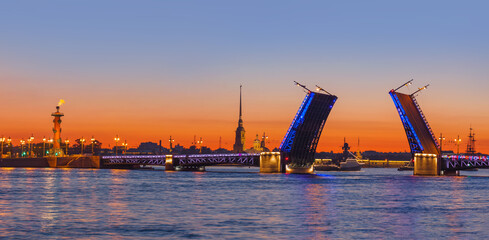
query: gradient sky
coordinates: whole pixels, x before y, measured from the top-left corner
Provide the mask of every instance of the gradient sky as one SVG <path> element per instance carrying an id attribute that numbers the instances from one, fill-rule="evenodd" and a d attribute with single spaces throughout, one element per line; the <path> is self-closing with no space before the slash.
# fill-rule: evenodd
<path id="1" fill-rule="evenodd" d="M 182 145 L 189 146 L 194 136 L 203 137 L 205 145 L 216 149 L 221 135 L 223 147 L 232 148 L 238 115 L 239 85 L 243 84 L 243 115 L 247 147 L 251 147 L 255 134 L 268 133 L 271 147 L 278 146 L 305 94 L 291 83 L 295 80 L 312 88 L 316 83 L 339 97 L 326 125 L 318 147 L 319 151 L 339 151 L 345 136 L 355 149 L 359 137 L 361 150 L 410 151 L 402 126 L 388 91 L 414 77 L 415 83 L 407 92 L 429 83 L 430 87 L 419 95 L 418 99 L 435 133 L 454 139 L 459 133 L 465 146 L 470 125 L 476 130 L 477 150 L 489 152 L 489 57 L 488 2 L 482 1 L 233 1 L 60 1 L 1 1 L 0 6 L 0 135 L 11 136 L 16 142 L 33 134 L 37 140 L 52 135 L 52 113 L 60 97 L 65 99 L 62 137 L 71 139 L 95 136 L 108 147 L 116 133 L 133 147 L 142 141 L 166 141 L 171 134 Z M 454 149 L 456 145 L 447 143 L 446 148 Z"/>

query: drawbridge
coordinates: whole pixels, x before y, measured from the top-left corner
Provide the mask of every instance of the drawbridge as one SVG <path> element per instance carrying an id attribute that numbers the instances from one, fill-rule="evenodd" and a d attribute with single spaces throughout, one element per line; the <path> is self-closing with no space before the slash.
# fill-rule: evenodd
<path id="1" fill-rule="evenodd" d="M 389 93 L 394 102 L 404 128 L 411 151 L 412 154 L 418 153 L 435 154 L 439 155 L 439 144 L 427 120 L 415 98 L 415 94 L 427 87 L 426 86 L 411 94 L 404 94 L 396 91 L 405 86 L 411 84 L 412 80 L 411 80 L 399 88 L 390 91 Z"/>
<path id="2" fill-rule="evenodd" d="M 280 145 L 280 152 L 265 152 L 257 154 L 247 153 L 220 154 L 158 155 L 143 155 L 103 156 L 101 160 L 103 167 L 110 168 L 135 168 L 146 165 L 160 165 L 165 166 L 165 170 L 184 170 L 197 171 L 202 169 L 206 166 L 221 165 L 229 165 L 252 166 L 260 167 L 260 172 L 265 172 L 269 173 L 278 172 L 301 173 L 312 173 L 313 169 L 314 157 L 319 140 L 327 119 L 337 99 L 337 97 L 318 86 L 315 91 L 308 90 L 305 86 L 295 82 L 297 86 L 301 87 L 306 91 L 306 95 Z"/>
<path id="3" fill-rule="evenodd" d="M 397 91 L 406 86 L 411 85 L 413 80 L 411 80 L 396 89 L 389 91 L 391 97 L 399 115 L 406 134 L 407 138 L 414 161 L 414 175 L 442 175 L 440 174 L 450 175 L 458 174 L 459 170 L 475 168 L 489 168 L 488 156 L 477 156 L 455 155 L 442 154 L 440 145 L 437 140 L 434 133 L 427 120 L 416 99 L 416 94 L 430 86 L 428 85 L 419 89 L 411 94 L 404 94 Z"/>
<path id="4" fill-rule="evenodd" d="M 317 86 L 318 92 L 314 92 L 308 89 L 304 86 L 296 82 L 297 85 L 302 87 L 306 90 L 307 94 L 293 120 L 279 148 L 284 157 L 288 172 L 301 171 L 297 169 L 307 169 L 312 172 L 312 165 L 314 162 L 314 157 L 321 134 L 327 119 L 337 99 L 337 97 Z"/>

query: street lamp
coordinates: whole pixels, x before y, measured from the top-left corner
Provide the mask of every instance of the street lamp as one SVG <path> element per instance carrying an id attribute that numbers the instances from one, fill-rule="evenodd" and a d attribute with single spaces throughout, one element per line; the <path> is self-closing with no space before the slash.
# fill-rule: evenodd
<path id="1" fill-rule="evenodd" d="M 126 139 L 123 144 L 122 142 L 122 146 L 124 147 L 124 153 L 122 154 L 126 154 L 127 150 L 127 144 L 128 146 Z"/>
<path id="2" fill-rule="evenodd" d="M 454 140 L 457 145 L 457 155 L 459 155 L 459 149 L 460 143 L 462 140 L 461 138 L 460 140 L 459 134 L 457 138 L 457 139 Z"/>
<path id="3" fill-rule="evenodd" d="M 52 149 L 53 148 L 53 144 L 54 140 L 52 138 L 48 140 L 49 145 L 49 149 Z"/>
<path id="4" fill-rule="evenodd" d="M 173 142 L 176 140 L 172 139 L 171 135 L 169 140 L 170 144 L 170 153 L 174 150 L 172 149 L 173 147 Z"/>
<path id="5" fill-rule="evenodd" d="M 445 141 L 445 136 L 444 138 L 441 132 L 439 139 L 440 141 L 440 154 L 442 154 L 442 146 L 444 139 Z"/>
<path id="6" fill-rule="evenodd" d="M 117 154 L 118 150 L 117 152 L 118 143 L 120 140 L 120 139 L 117 134 L 116 137 L 114 139 L 116 143 L 115 148 L 115 154 L 117 157 Z"/>
<path id="7" fill-rule="evenodd" d="M 8 136 L 7 142 L 7 146 L 11 145 L 10 146 L 10 150 L 9 155 L 11 159 L 12 157 L 12 144 L 11 143 L 12 139 L 9 137 Z"/>
<path id="8" fill-rule="evenodd" d="M 83 137 L 80 139 L 81 147 L 81 153 L 83 156 L 84 144 L 85 140 Z"/>
<path id="9" fill-rule="evenodd" d="M 5 140 L 6 139 L 2 136 L 0 139 L 0 145 L 1 143 L 0 152 L 0 158 L 3 158 L 3 144 Z"/>
<path id="10" fill-rule="evenodd" d="M 203 141 L 201 136 L 199 141 L 196 142 L 199 144 L 199 153 L 202 153 L 202 145 Z"/>
<path id="11" fill-rule="evenodd" d="M 45 155 L 45 151 L 46 153 L 45 148 L 46 139 L 44 136 L 42 140 L 43 142 L 43 152 L 42 156 L 44 157 Z"/>
<path id="12" fill-rule="evenodd" d="M 96 139 L 92 136 L 91 140 L 92 150 L 92 156 L 94 153 L 94 144 Z"/>
<path id="13" fill-rule="evenodd" d="M 68 154 L 69 142 L 70 142 L 67 138 L 65 141 L 66 152 L 65 150 L 66 154 L 66 155 L 70 155 Z"/>
<path id="14" fill-rule="evenodd" d="M 24 154 L 24 150 L 25 140 L 21 139 L 20 141 L 21 145 L 21 156 L 25 155 Z"/>
<path id="15" fill-rule="evenodd" d="M 32 134 L 31 136 L 28 140 L 29 144 L 29 157 L 33 156 L 31 155 L 32 153 L 32 143 L 34 139 L 34 137 Z"/>

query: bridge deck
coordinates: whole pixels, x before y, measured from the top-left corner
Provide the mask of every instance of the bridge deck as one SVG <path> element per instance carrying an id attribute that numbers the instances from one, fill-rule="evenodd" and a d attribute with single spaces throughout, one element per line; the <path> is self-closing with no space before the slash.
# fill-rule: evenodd
<path id="1" fill-rule="evenodd" d="M 252 154 L 238 153 L 236 154 L 201 154 L 179 155 L 133 155 L 111 156 L 102 156 L 102 163 L 106 166 L 129 165 L 158 165 L 165 166 L 167 157 L 171 157 L 173 166 L 209 166 L 223 164 L 233 164 L 247 166 L 260 166 L 260 154 Z"/>

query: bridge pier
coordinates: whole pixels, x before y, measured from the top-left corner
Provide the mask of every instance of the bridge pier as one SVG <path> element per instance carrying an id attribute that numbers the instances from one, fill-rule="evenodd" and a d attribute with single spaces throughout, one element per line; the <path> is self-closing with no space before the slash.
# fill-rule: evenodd
<path id="1" fill-rule="evenodd" d="M 282 159 L 281 154 L 280 152 L 264 152 L 260 154 L 260 173 L 283 173 L 284 169 L 283 164 L 281 160 Z"/>
<path id="2" fill-rule="evenodd" d="M 441 165 L 440 160 L 436 154 L 418 153 L 416 153 L 414 157 L 414 175 L 434 176 L 438 176 L 441 175 Z"/>
<path id="3" fill-rule="evenodd" d="M 175 169 L 173 163 L 173 155 L 166 155 L 165 158 L 165 171 L 174 171 Z"/>

